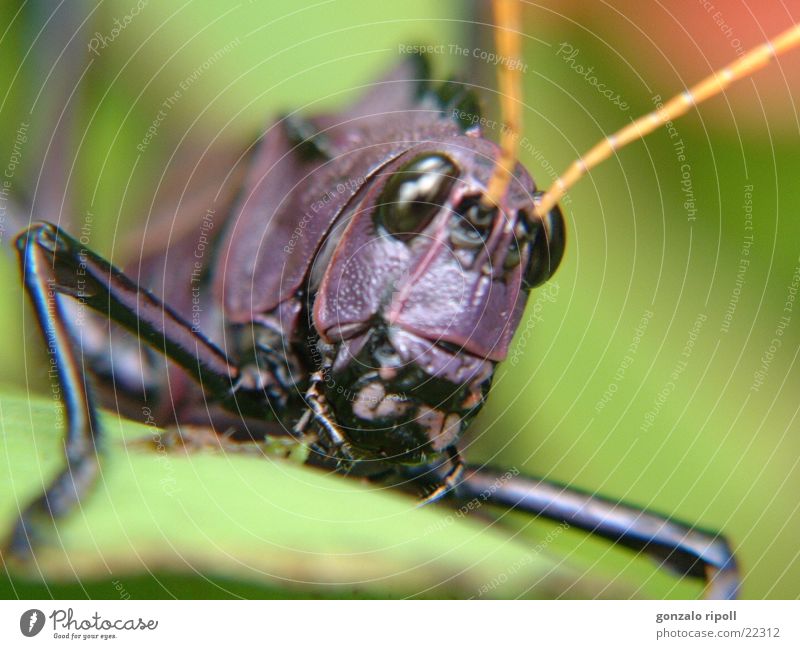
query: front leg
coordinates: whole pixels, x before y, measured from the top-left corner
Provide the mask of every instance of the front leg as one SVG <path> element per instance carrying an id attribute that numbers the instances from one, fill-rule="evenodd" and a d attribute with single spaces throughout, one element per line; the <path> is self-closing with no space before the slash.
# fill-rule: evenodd
<path id="1" fill-rule="evenodd" d="M 345 435 L 336 422 L 335 415 L 332 411 L 323 392 L 323 386 L 325 379 L 324 370 L 317 370 L 310 375 L 310 384 L 305 394 L 305 400 L 308 408 L 295 426 L 294 433 L 298 438 L 306 437 L 308 428 L 313 421 L 321 434 L 318 442 L 312 444 L 312 450 L 323 458 L 335 461 L 337 469 L 347 474 L 355 461 L 353 451 Z"/>
<path id="2" fill-rule="evenodd" d="M 275 408 L 275 418 L 280 420 L 279 413 L 292 412 L 297 404 L 296 396 L 302 393 L 307 382 L 306 370 L 279 326 L 275 326 L 266 319 L 262 322 L 254 322 L 236 327 L 236 345 L 237 355 L 240 360 L 240 375 L 234 390 L 249 392 L 258 391 L 264 393 L 265 397 Z"/>
<path id="3" fill-rule="evenodd" d="M 62 302 L 65 297 L 72 297 L 124 327 L 181 367 L 198 382 L 209 399 L 222 401 L 231 397 L 231 391 L 239 377 L 239 372 L 218 348 L 177 314 L 147 291 L 140 288 L 110 264 L 49 223 L 39 223 L 20 234 L 16 240 L 24 288 L 32 304 L 49 353 L 55 364 L 67 418 L 65 441 L 66 465 L 41 496 L 23 510 L 13 530 L 4 555 L 22 560 L 31 559 L 37 528 L 66 513 L 76 505 L 94 483 L 99 472 L 99 454 L 102 438 L 94 400 L 89 390 L 69 325 L 63 314 Z"/>
<path id="4" fill-rule="evenodd" d="M 503 471 L 482 467 L 469 467 L 452 498 L 455 505 L 473 501 L 497 505 L 560 522 L 610 540 L 633 550 L 647 554 L 659 562 L 661 566 L 672 570 L 683 576 L 706 579 L 706 597 L 710 599 L 736 599 L 740 583 L 737 562 L 727 542 L 720 534 L 695 528 L 662 515 L 611 500 L 550 481 L 526 477 L 510 471 Z"/>
<path id="5" fill-rule="evenodd" d="M 464 474 L 466 466 L 460 454 L 455 446 L 450 446 L 446 450 L 450 468 L 445 474 L 430 487 L 430 492 L 422 498 L 421 505 L 429 504 L 437 501 L 457 488 Z"/>

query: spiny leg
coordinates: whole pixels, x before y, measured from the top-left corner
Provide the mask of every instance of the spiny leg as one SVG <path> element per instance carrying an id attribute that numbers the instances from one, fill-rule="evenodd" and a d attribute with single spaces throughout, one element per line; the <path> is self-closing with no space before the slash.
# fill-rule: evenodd
<path id="1" fill-rule="evenodd" d="M 301 439 L 306 436 L 308 427 L 313 420 L 319 428 L 323 438 L 322 443 L 312 443 L 312 450 L 324 457 L 335 460 L 339 469 L 347 472 L 355 459 L 345 435 L 339 427 L 323 393 L 322 386 L 325 380 L 323 370 L 317 370 L 311 374 L 309 386 L 305 394 L 305 399 L 308 409 L 295 426 L 293 432 L 297 438 Z"/>
<path id="2" fill-rule="evenodd" d="M 118 270 L 49 223 L 37 223 L 19 235 L 16 241 L 24 286 L 34 308 L 40 329 L 56 366 L 67 417 L 65 441 L 66 466 L 41 496 L 23 510 L 13 530 L 7 547 L 10 556 L 23 560 L 32 557 L 37 525 L 64 515 L 77 504 L 92 485 L 99 471 L 99 450 L 101 435 L 93 399 L 88 390 L 69 327 L 62 312 L 61 302 L 65 296 L 73 297 L 131 331 L 184 369 L 200 383 L 209 399 L 225 399 L 238 376 L 238 369 L 229 363 L 223 353 L 159 300 L 133 283 Z"/>
<path id="3" fill-rule="evenodd" d="M 432 491 L 422 498 L 421 505 L 425 505 L 437 501 L 457 487 L 464 473 L 466 466 L 460 454 L 455 446 L 451 446 L 446 449 L 450 465 L 450 469 L 444 475 L 433 487 Z"/>
<path id="4" fill-rule="evenodd" d="M 483 467 L 468 467 L 454 495 L 458 502 L 467 502 L 478 497 L 483 502 L 510 508 L 567 524 L 572 527 L 592 533 L 653 557 L 663 566 L 672 569 L 681 575 L 706 579 L 706 597 L 710 599 L 733 599 L 737 596 L 740 580 L 735 558 L 726 540 L 718 534 L 694 528 L 661 515 L 610 500 L 559 484 Z"/>

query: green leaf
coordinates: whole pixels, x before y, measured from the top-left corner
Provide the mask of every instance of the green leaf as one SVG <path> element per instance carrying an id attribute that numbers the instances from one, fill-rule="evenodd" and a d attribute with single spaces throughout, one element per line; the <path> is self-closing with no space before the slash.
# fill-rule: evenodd
<path id="1" fill-rule="evenodd" d="M 9 562 L 12 578 L 1 587 L 7 596 L 110 596 L 164 596 L 179 591 L 184 597 L 235 596 L 484 597 L 553 596 L 580 582 L 569 594 L 583 596 L 595 594 L 605 585 L 600 578 L 567 570 L 545 551 L 534 551 L 501 527 L 458 515 L 443 507 L 419 508 L 413 498 L 298 465 L 292 461 L 245 453 L 165 451 L 143 441 L 158 439 L 162 431 L 105 413 L 102 419 L 107 438 L 101 480 L 79 508 L 47 532 L 37 548 L 35 565 L 19 566 Z M 62 465 L 62 432 L 53 400 L 8 395 L 0 397 L 3 460 L 0 464 L 0 528 L 6 538 L 20 508 L 37 496 Z"/>

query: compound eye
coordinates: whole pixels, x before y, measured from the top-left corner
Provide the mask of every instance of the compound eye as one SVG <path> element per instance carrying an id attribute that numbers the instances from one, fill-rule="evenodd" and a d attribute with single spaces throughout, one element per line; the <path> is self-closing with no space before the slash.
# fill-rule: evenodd
<path id="1" fill-rule="evenodd" d="M 414 159 L 393 174 L 381 194 L 377 214 L 377 221 L 393 236 L 402 240 L 409 240 L 424 229 L 445 203 L 459 171 L 455 163 L 443 154 L 424 154 Z"/>
<path id="2" fill-rule="evenodd" d="M 454 246 L 461 248 L 478 248 L 484 245 L 491 232 L 496 215 L 496 210 L 484 208 L 480 202 L 480 197 L 470 196 L 463 199 L 456 209 L 450 225 L 450 239 Z"/>
<path id="3" fill-rule="evenodd" d="M 566 231 L 564 219 L 560 208 L 556 204 L 541 221 L 537 218 L 526 220 L 528 227 L 527 237 L 529 241 L 529 258 L 524 276 L 524 281 L 529 288 L 537 287 L 552 277 L 559 265 L 564 253 L 566 238 Z M 537 192 L 536 199 L 542 194 Z"/>

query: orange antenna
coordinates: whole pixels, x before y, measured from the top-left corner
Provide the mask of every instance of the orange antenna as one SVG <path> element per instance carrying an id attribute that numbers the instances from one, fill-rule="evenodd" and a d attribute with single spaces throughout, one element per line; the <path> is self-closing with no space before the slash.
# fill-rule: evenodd
<path id="1" fill-rule="evenodd" d="M 507 189 L 516 160 L 517 144 L 522 123 L 521 106 L 521 71 L 518 65 L 513 65 L 514 59 L 519 57 L 520 50 L 519 11 L 518 0 L 493 0 L 493 12 L 496 25 L 495 32 L 495 43 L 502 66 L 498 76 L 499 90 L 501 94 L 502 113 L 505 125 L 500 136 L 500 155 L 489 183 L 483 202 L 488 206 L 496 206 Z"/>
<path id="2" fill-rule="evenodd" d="M 542 196 L 537 206 L 537 213 L 541 216 L 547 214 L 561 198 L 583 175 L 626 145 L 641 138 L 670 121 L 688 112 L 691 108 L 723 91 L 734 82 L 749 75 L 769 63 L 771 59 L 800 44 L 800 23 L 788 29 L 772 40 L 754 48 L 731 64 L 713 73 L 699 83 L 672 98 L 660 108 L 645 115 L 601 141 L 574 162 L 569 167 Z"/>

